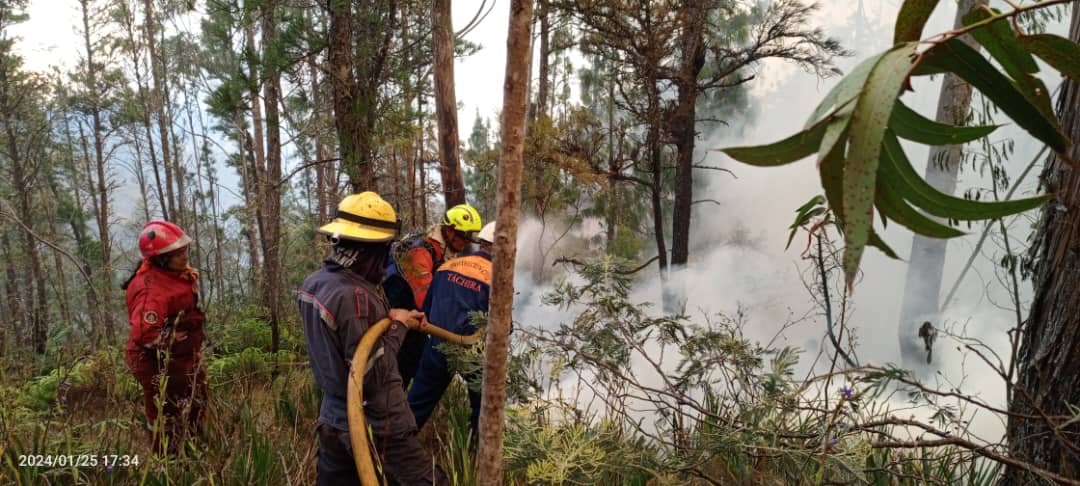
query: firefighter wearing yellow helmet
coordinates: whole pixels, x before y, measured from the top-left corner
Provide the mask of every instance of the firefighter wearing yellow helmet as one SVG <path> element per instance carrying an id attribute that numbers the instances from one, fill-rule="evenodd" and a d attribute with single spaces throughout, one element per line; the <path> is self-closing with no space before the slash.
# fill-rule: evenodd
<path id="1" fill-rule="evenodd" d="M 403 241 L 401 245 L 409 245 L 403 252 L 395 252 L 395 261 L 391 261 L 383 284 L 388 298 L 393 306 L 409 309 L 422 309 L 434 275 L 444 262 L 456 257 L 472 243 L 483 226 L 480 216 L 476 209 L 467 204 L 458 204 L 446 210 L 440 222 L 429 230 L 426 235 L 413 241 Z M 403 379 L 403 387 L 407 389 L 419 364 L 421 354 L 428 337 L 421 332 L 408 332 L 398 358 L 399 370 Z"/>
<path id="2" fill-rule="evenodd" d="M 360 338 L 369 327 L 387 316 L 393 321 L 388 330 L 376 343 L 363 383 L 365 395 L 379 398 L 366 401 L 363 406 L 369 421 L 373 444 L 381 453 L 382 472 L 391 484 L 448 484 L 445 474 L 434 466 L 417 439 L 415 419 L 409 409 L 397 367 L 396 358 L 407 330 L 419 326 L 424 315 L 418 311 L 392 308 L 380 286 L 386 266 L 391 242 L 399 233 L 399 222 L 392 206 L 373 191 L 347 196 L 340 202 L 334 220 L 318 229 L 332 243 L 332 250 L 323 267 L 307 277 L 298 293 L 299 308 L 312 372 L 323 393 L 317 428 L 318 442 L 317 485 L 359 484 L 348 433 L 347 394 L 350 362 Z"/>

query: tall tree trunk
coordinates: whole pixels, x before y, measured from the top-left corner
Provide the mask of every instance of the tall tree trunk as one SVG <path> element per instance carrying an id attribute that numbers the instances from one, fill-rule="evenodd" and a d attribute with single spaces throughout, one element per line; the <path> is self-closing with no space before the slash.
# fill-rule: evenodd
<path id="1" fill-rule="evenodd" d="M 616 158 L 615 129 L 614 113 L 615 85 L 614 80 L 608 79 L 608 99 L 604 101 L 607 113 L 608 139 L 608 175 L 607 182 L 609 194 L 607 204 L 605 253 L 609 255 L 613 254 L 613 246 L 617 233 L 619 209 L 621 202 L 619 196 L 619 186 L 616 177 L 619 173 L 620 168 Z"/>
<path id="2" fill-rule="evenodd" d="M 45 343 L 49 340 L 48 317 L 48 310 L 46 297 L 44 272 L 41 266 L 41 255 L 38 251 L 38 242 L 30 231 L 31 230 L 23 228 L 23 250 L 29 258 L 29 271 L 30 285 L 23 287 L 25 292 L 32 295 L 28 300 L 30 304 L 29 320 L 30 324 L 30 340 L 36 353 L 45 354 Z M 27 189 L 18 192 L 17 205 L 18 219 L 23 221 L 23 225 L 32 226 L 35 219 L 31 200 L 33 192 L 29 189 L 32 185 L 30 179 L 32 173 L 28 173 L 17 182 L 19 187 Z M 9 144 L 15 141 L 9 138 Z"/>
<path id="3" fill-rule="evenodd" d="M 942 278 L 948 240 L 931 238 L 916 234 L 913 240 L 898 327 L 898 338 L 900 346 L 902 363 L 904 367 L 924 372 L 929 370 L 925 349 L 918 337 L 918 329 L 925 320 L 939 325 L 937 317 L 939 306 Z M 944 78 L 939 97 L 936 118 L 940 122 L 955 125 L 964 125 L 969 112 L 972 93 L 972 87 L 953 73 L 947 73 Z M 928 182 L 944 194 L 952 194 L 955 190 L 962 153 L 960 145 L 932 146 L 924 175 Z M 954 23 L 955 27 L 963 27 L 962 17 L 977 4 L 985 4 L 985 0 L 960 0 Z M 978 46 L 970 36 L 964 36 L 962 40 L 978 50 Z"/>
<path id="4" fill-rule="evenodd" d="M 130 51 L 140 106 L 140 117 L 145 133 L 146 141 L 155 183 L 155 190 L 163 219 L 169 219 L 169 215 L 164 190 L 162 184 L 157 154 L 153 138 L 153 132 L 151 118 L 151 104 L 148 98 L 146 84 L 143 79 L 142 62 L 135 33 L 136 29 L 134 11 L 131 5 L 125 0 L 121 9 L 121 20 L 124 24 L 127 39 L 131 47 Z M 141 162 L 142 158 L 138 149 L 140 141 L 136 140 L 136 155 L 141 173 Z M 150 220 L 148 205 L 145 210 L 146 221 Z M 146 196 L 144 191 L 143 199 L 145 203 Z"/>
<path id="5" fill-rule="evenodd" d="M 351 2 L 342 0 L 334 0 L 329 3 L 330 25 L 328 55 L 336 129 L 338 135 L 342 166 L 348 175 L 354 192 L 358 192 L 357 187 L 371 186 L 365 181 L 361 181 L 363 171 L 361 155 L 358 151 L 358 144 L 361 137 L 362 124 L 355 112 L 358 94 L 357 81 L 354 77 L 353 41 L 353 15 Z"/>
<path id="6" fill-rule="evenodd" d="M 65 120 L 62 124 L 64 137 L 68 150 L 71 156 L 66 162 L 69 180 L 77 181 L 71 185 L 74 195 L 73 210 L 67 221 L 71 228 L 73 236 L 80 255 L 80 263 L 85 274 L 92 280 L 95 273 L 94 268 L 86 258 L 88 256 L 81 250 L 91 244 L 84 225 L 85 217 L 82 208 L 82 195 L 80 187 L 84 184 L 78 183 L 78 177 L 79 171 L 74 162 L 75 154 L 75 144 L 72 138 L 69 122 Z M 91 289 L 87 289 L 85 293 L 90 320 L 91 336 L 96 335 L 100 329 L 104 327 L 103 320 L 107 318 L 107 313 L 102 310 L 97 293 Z"/>
<path id="7" fill-rule="evenodd" d="M 688 2 L 688 6 L 684 7 L 680 14 L 683 25 L 683 37 L 680 41 L 681 58 L 676 80 L 677 90 L 677 102 L 669 122 L 677 150 L 677 157 L 675 171 L 675 191 L 672 221 L 672 265 L 684 265 L 688 262 L 693 182 L 693 166 L 696 135 L 696 103 L 699 93 L 697 82 L 699 74 L 705 63 L 705 47 L 703 35 L 705 16 L 703 6 L 698 2 Z"/>
<path id="8" fill-rule="evenodd" d="M 1080 426 L 1076 421 L 1066 426 L 1061 418 L 1024 418 L 1029 417 L 1068 417 L 1075 414 L 1073 408 L 1080 400 L 1080 289 L 1080 166 L 1067 164 L 1058 157 L 1053 157 L 1044 168 L 1043 175 L 1047 191 L 1056 196 L 1044 206 L 1032 249 L 1035 291 L 1028 318 L 1021 330 L 1017 380 L 1013 388 L 1007 431 L 1010 456 L 1069 478 L 1080 478 L 1080 453 L 1077 448 Z M 1064 79 L 1057 108 L 1063 130 L 1074 142 L 1069 155 L 1074 162 L 1080 158 L 1080 114 L 1080 84 L 1074 79 Z M 1009 485 L 1033 484 L 1035 479 L 1017 468 L 1008 469 L 1001 484 Z M 1080 1 L 1074 1 L 1069 39 L 1080 43 Z"/>
<path id="9" fill-rule="evenodd" d="M 250 136 L 243 128 L 243 117 L 241 113 L 236 113 L 233 124 L 236 134 L 238 145 L 238 164 L 243 192 L 245 208 L 244 224 L 249 253 L 248 278 L 249 289 L 261 289 L 262 263 L 261 252 L 259 246 L 259 234 L 257 222 L 260 217 L 260 213 L 258 209 L 257 180 L 254 174 L 254 164 L 250 159 L 252 141 Z"/>
<path id="10" fill-rule="evenodd" d="M 438 124 L 440 171 L 442 179 L 445 205 L 448 208 L 465 202 L 465 190 L 460 167 L 459 141 L 454 71 L 454 34 L 452 25 L 451 0 L 434 0 L 432 14 L 435 92 L 436 111 Z"/>
<path id="11" fill-rule="evenodd" d="M 70 307 L 71 300 L 68 291 L 66 277 L 61 253 L 53 248 L 52 253 L 53 259 L 53 270 L 52 278 L 60 314 L 61 322 L 70 323 L 75 323 Z M 61 201 L 55 180 L 50 176 L 49 184 L 53 198 L 44 205 L 46 221 L 57 222 L 57 201 Z M 50 241 L 59 242 L 59 235 L 56 230 L 57 224 L 48 224 L 46 236 Z M 0 307 L 0 313 L 4 308 Z"/>
<path id="12" fill-rule="evenodd" d="M 658 255 L 658 266 L 661 279 L 661 297 L 662 307 L 666 313 L 671 310 L 671 300 L 668 288 L 668 262 L 667 247 L 664 235 L 664 221 L 662 201 L 663 179 L 662 151 L 660 137 L 661 111 L 655 71 L 650 68 L 644 75 L 648 101 L 647 100 L 648 123 L 646 129 L 646 148 L 648 160 L 648 166 L 651 173 L 650 196 L 653 220 L 654 234 Z M 656 66 L 655 62 L 649 66 Z"/>
<path id="13" fill-rule="evenodd" d="M 312 136 L 314 143 L 316 161 L 327 161 L 329 156 L 322 134 L 322 126 L 324 102 L 322 87 L 319 81 L 319 69 L 316 63 L 316 56 L 308 56 L 307 62 L 310 79 L 310 87 L 313 107 L 312 114 L 314 128 Z M 332 190 L 331 175 L 334 164 L 329 162 L 323 162 L 315 166 L 316 192 L 317 205 L 316 216 L 319 223 L 329 221 L 333 213 L 330 203 L 330 194 Z"/>
<path id="14" fill-rule="evenodd" d="M 264 141 L 264 124 L 262 103 L 266 102 L 259 93 L 266 78 L 257 56 L 260 51 L 257 47 L 255 36 L 255 22 L 251 21 L 245 25 L 245 40 L 247 48 L 250 104 L 252 116 L 252 124 L 253 138 L 251 142 L 252 160 L 256 185 L 261 184 L 266 165 L 266 155 Z M 261 207 L 261 200 L 257 206 Z"/>
<path id="15" fill-rule="evenodd" d="M 514 286 L 514 275 L 519 208 L 521 203 L 521 182 L 527 94 L 529 87 L 528 71 L 531 57 L 530 46 L 533 6 L 531 0 L 511 0 L 504 88 L 504 101 L 501 134 L 502 147 L 501 162 L 498 178 L 498 210 L 493 264 L 492 293 L 489 305 L 489 322 L 486 338 L 477 468 L 480 485 L 502 485 L 502 451 L 508 356 Z"/>
<path id="16" fill-rule="evenodd" d="M 169 120 L 168 129 L 172 154 L 171 159 L 177 206 L 177 213 L 175 217 L 182 227 L 187 227 L 190 223 L 189 219 L 190 213 L 187 212 L 186 205 L 187 197 L 185 189 L 187 172 L 184 166 L 184 161 L 182 154 L 183 138 L 177 135 L 177 124 L 172 122 L 178 118 L 174 113 L 174 103 L 168 102 L 164 104 L 165 117 Z M 172 100 L 171 84 L 166 78 L 162 83 L 163 100 Z"/>
<path id="17" fill-rule="evenodd" d="M 167 207 L 162 209 L 166 219 L 172 218 L 178 220 L 179 216 L 176 210 L 176 201 L 173 188 L 173 176 L 169 140 L 169 128 L 170 122 L 165 111 L 165 102 L 163 90 L 163 80 L 164 74 L 161 59 L 157 52 L 155 28 L 156 24 L 152 0 L 144 0 L 144 9 L 145 23 L 144 27 L 146 43 L 151 64 L 151 75 L 153 83 L 151 98 L 152 106 L 157 115 L 158 121 L 158 131 L 160 142 L 162 161 L 165 174 L 166 203 Z"/>
<path id="18" fill-rule="evenodd" d="M 28 145 L 28 141 L 19 138 L 16 133 L 15 123 L 28 124 L 33 121 L 19 120 L 19 101 L 13 98 L 17 94 L 12 92 L 12 82 L 6 56 L 0 56 L 0 108 L 0 119 L 3 123 L 6 153 L 11 170 L 13 187 L 18 188 L 16 199 L 16 216 L 26 227 L 21 228 L 24 258 L 28 258 L 29 269 L 19 269 L 23 276 L 29 276 L 29 282 L 18 287 L 26 297 L 27 324 L 30 328 L 31 342 L 36 353 L 44 354 L 46 350 L 47 328 L 46 288 L 36 240 L 28 227 L 33 226 L 35 220 L 33 212 L 33 198 L 36 175 L 40 166 L 30 164 L 36 159 L 40 164 L 40 159 L 35 157 L 29 146 L 20 151 L 20 144 Z"/>
<path id="19" fill-rule="evenodd" d="M 550 12 L 546 0 L 538 0 L 537 5 L 537 14 L 540 23 L 539 42 L 539 74 L 536 103 L 530 106 L 530 120 L 535 120 L 542 116 L 548 116 L 548 100 L 550 92 L 550 75 L 549 71 L 551 50 L 550 45 Z"/>
<path id="20" fill-rule="evenodd" d="M 28 324 L 25 319 L 27 315 L 26 308 L 27 304 L 26 293 L 19 291 L 20 287 L 18 276 L 18 269 L 14 266 L 17 260 L 15 251 L 5 228 L 0 228 L 0 256 L 4 257 L 5 293 L 6 315 L 10 316 L 11 329 L 0 334 L 11 335 L 13 344 L 18 345 L 20 341 L 20 337 L 24 334 Z M 0 350 L 5 350 L 1 346 Z"/>
<path id="21" fill-rule="evenodd" d="M 95 217 L 98 229 L 103 281 L 98 287 L 106 303 L 110 301 L 109 296 L 113 294 L 111 282 L 113 275 L 111 264 L 111 251 L 109 195 L 104 150 L 105 141 L 103 131 L 101 100 L 98 81 L 98 70 L 95 61 L 95 49 L 91 42 L 90 7 L 87 0 L 82 0 L 81 4 L 86 68 L 85 72 L 90 104 L 93 142 L 97 184 L 96 191 Z M 115 342 L 116 334 L 110 319 L 100 323 L 105 326 L 95 331 L 93 338 L 94 343 L 99 343 L 103 339 L 109 343 Z"/>
<path id="22" fill-rule="evenodd" d="M 143 215 L 143 220 L 148 221 L 151 219 L 149 205 L 149 188 L 147 187 L 145 175 L 143 171 L 142 152 L 142 140 L 136 136 L 132 136 L 131 141 L 134 148 L 135 160 L 133 161 L 134 165 L 136 179 L 139 191 L 139 195 L 141 203 L 141 208 Z"/>
<path id="23" fill-rule="evenodd" d="M 270 311 L 271 338 L 271 352 L 278 352 L 280 341 L 281 304 L 281 266 L 280 251 L 281 197 L 278 182 L 281 178 L 281 145 L 278 101 L 280 97 L 280 74 L 276 64 L 278 61 L 265 56 L 262 64 L 266 126 L 266 158 L 265 175 L 261 178 L 260 193 L 260 201 L 264 208 L 263 252 L 265 256 L 265 265 L 266 277 L 264 282 L 263 303 Z M 264 0 L 261 7 L 262 13 L 262 49 L 264 53 L 273 52 L 277 38 L 276 0 Z"/>

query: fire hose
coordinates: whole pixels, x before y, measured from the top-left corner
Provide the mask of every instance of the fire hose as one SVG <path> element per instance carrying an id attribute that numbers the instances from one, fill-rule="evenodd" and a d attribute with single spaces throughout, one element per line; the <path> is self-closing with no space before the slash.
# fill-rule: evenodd
<path id="1" fill-rule="evenodd" d="M 356 465 L 361 482 L 365 486 L 379 486 L 378 479 L 368 440 L 367 426 L 363 408 L 363 380 L 368 361 L 376 342 L 388 329 L 391 323 L 390 318 L 384 318 L 373 325 L 363 335 L 355 351 L 350 369 L 350 376 L 347 387 L 347 412 L 350 440 Z M 452 343 L 468 345 L 477 343 L 483 335 L 479 332 L 466 336 L 451 332 L 429 323 L 416 330 Z"/>

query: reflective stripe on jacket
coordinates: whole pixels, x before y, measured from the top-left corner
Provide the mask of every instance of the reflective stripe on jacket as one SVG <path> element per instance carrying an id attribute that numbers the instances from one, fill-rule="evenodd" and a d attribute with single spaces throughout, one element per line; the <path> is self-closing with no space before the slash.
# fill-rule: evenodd
<path id="1" fill-rule="evenodd" d="M 472 254 L 447 261 L 434 276 L 423 309 L 429 321 L 442 328 L 458 334 L 467 335 L 475 331 L 469 321 L 468 313 L 476 311 L 488 311 L 492 266 L 490 255 L 480 250 Z M 441 342 L 433 336 L 432 346 Z"/>
<path id="2" fill-rule="evenodd" d="M 360 339 L 370 326 L 388 316 L 389 307 L 380 287 L 370 283 L 354 272 L 344 268 L 330 260 L 326 260 L 325 266 L 308 277 L 298 292 L 298 303 L 312 372 L 323 393 L 319 421 L 341 430 L 348 430 L 346 407 L 348 378 L 352 358 Z M 376 342 L 364 378 L 364 411 L 374 434 L 384 436 L 415 430 L 415 422 L 408 408 L 396 363 L 396 356 L 406 330 L 403 324 L 394 321 L 387 332 Z"/>

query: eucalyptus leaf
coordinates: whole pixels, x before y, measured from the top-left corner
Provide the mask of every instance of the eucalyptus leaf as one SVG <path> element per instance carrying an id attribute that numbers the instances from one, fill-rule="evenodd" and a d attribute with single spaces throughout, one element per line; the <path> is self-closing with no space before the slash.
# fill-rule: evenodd
<path id="1" fill-rule="evenodd" d="M 881 145 L 895 101 L 913 66 L 917 43 L 912 42 L 895 46 L 884 54 L 872 70 L 856 102 L 849 131 L 849 150 L 844 163 L 842 204 L 843 212 L 842 226 L 845 240 L 843 263 L 848 288 L 852 285 L 871 227 L 872 213 Z"/>
<path id="2" fill-rule="evenodd" d="M 741 147 L 724 148 L 719 150 L 734 159 L 747 164 L 762 167 L 769 167 L 782 165 L 797 161 L 815 153 L 822 139 L 831 118 L 826 118 L 809 128 L 780 141 L 765 145 Z"/>
<path id="3" fill-rule="evenodd" d="M 976 140 L 985 136 L 994 131 L 998 126 L 994 125 L 965 127 L 946 124 L 934 121 L 925 117 L 898 101 L 894 107 L 890 117 L 889 128 L 899 137 L 919 143 L 931 145 L 940 145 L 961 144 Z"/>
<path id="4" fill-rule="evenodd" d="M 808 128 L 820 121 L 834 106 L 841 106 L 848 102 L 852 101 L 864 84 L 867 77 L 877 61 L 884 53 L 869 57 L 856 66 L 848 75 L 843 78 L 829 91 L 818 105 L 804 124 L 804 128 Z"/>
<path id="5" fill-rule="evenodd" d="M 902 5 L 898 14 L 894 30 L 894 38 L 893 43 L 898 44 L 906 42 L 916 41 L 921 38 L 923 28 L 938 3 L 938 0 L 906 0 Z"/>
<path id="6" fill-rule="evenodd" d="M 939 223 L 930 219 L 913 208 L 895 191 L 888 180 L 879 180 L 875 195 L 875 204 L 884 216 L 900 224 L 918 234 L 934 238 L 950 238 L 965 235 L 962 231 Z"/>
<path id="7" fill-rule="evenodd" d="M 1054 115 L 1050 100 L 1050 94 L 1045 85 L 1039 78 L 1032 75 L 1040 71 L 1031 54 L 1024 50 L 1019 41 L 1008 20 L 1001 19 L 972 30 L 971 34 L 1004 69 L 1024 96 L 1048 118 L 1053 119 Z M 964 24 L 968 25 L 988 19 L 994 15 L 1001 14 L 997 10 L 977 7 L 963 17 Z"/>
<path id="8" fill-rule="evenodd" d="M 1008 201 L 988 202 L 974 201 L 952 196 L 941 192 L 929 184 L 917 173 L 904 153 L 898 139 L 890 132 L 884 137 L 881 161 L 881 178 L 890 181 L 896 193 L 912 204 L 935 216 L 958 220 L 980 220 L 1000 218 L 1039 207 L 1051 197 L 1049 195 Z"/>
<path id="9" fill-rule="evenodd" d="M 995 68 L 972 48 L 960 40 L 954 38 L 937 44 L 922 54 L 919 65 L 953 72 L 984 94 L 1025 130 L 1060 154 L 1064 154 L 1071 145 L 1067 138 L 1060 132 L 1056 119 L 1050 120 L 1018 90 L 1012 81 Z M 923 69 L 916 69 L 916 74 L 924 74 Z"/>
<path id="10" fill-rule="evenodd" d="M 1039 34 L 1035 35 L 1028 35 L 1019 37 L 1018 41 L 1025 50 L 1037 56 L 1051 66 L 1073 80 L 1080 81 L 1080 45 L 1060 36 L 1049 34 Z"/>

